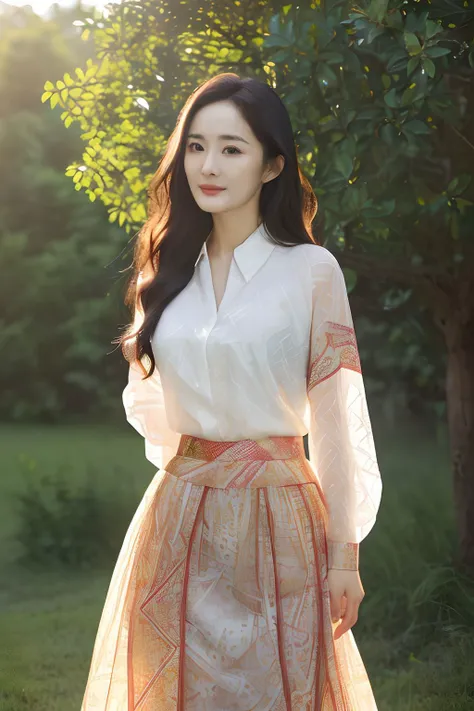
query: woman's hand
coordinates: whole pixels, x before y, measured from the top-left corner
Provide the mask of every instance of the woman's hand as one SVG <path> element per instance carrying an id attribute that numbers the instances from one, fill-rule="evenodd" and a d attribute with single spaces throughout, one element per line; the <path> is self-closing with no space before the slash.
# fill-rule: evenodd
<path id="1" fill-rule="evenodd" d="M 358 570 L 349 570 L 329 569 L 328 574 L 328 581 L 330 596 L 331 617 L 333 622 L 338 622 L 342 617 L 342 622 L 335 630 L 334 635 L 334 639 L 338 639 L 346 632 L 357 622 L 359 605 L 365 595 L 360 578 Z"/>

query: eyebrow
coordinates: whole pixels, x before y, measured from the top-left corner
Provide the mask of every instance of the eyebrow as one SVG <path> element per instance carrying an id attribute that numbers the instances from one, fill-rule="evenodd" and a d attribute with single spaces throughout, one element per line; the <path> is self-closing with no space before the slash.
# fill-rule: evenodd
<path id="1" fill-rule="evenodd" d="M 228 134 L 218 135 L 218 139 L 223 140 L 240 141 L 248 144 L 248 141 L 241 137 L 242 136 Z M 187 138 L 197 138 L 202 140 L 206 140 L 202 134 L 193 133 L 189 133 Z"/>

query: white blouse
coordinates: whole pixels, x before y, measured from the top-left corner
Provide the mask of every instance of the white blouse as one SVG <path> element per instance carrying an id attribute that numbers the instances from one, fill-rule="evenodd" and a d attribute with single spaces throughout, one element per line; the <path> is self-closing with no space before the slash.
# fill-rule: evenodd
<path id="1" fill-rule="evenodd" d="M 206 241 L 196 261 L 192 279 L 163 312 L 151 342 L 156 362 L 153 376 L 145 380 L 137 362 L 130 362 L 128 383 L 122 395 L 127 421 L 145 438 L 145 456 L 160 470 L 175 455 L 181 433 L 222 441 L 273 436 L 302 436 L 308 433 L 309 459 L 328 503 L 331 567 L 358 568 L 358 545 L 372 529 L 380 503 L 382 488 L 357 346 L 343 272 L 336 258 L 326 248 L 312 243 L 283 248 L 268 241 L 263 223 L 234 250 L 226 288 L 218 310 L 216 305 Z"/>

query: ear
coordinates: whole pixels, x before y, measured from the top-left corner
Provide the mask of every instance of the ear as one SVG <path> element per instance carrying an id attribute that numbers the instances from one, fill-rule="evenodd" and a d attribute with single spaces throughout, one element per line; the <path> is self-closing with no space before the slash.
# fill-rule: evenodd
<path id="1" fill-rule="evenodd" d="M 267 169 L 264 173 L 262 180 L 264 183 L 269 182 L 274 179 L 280 174 L 283 169 L 285 162 L 284 155 L 278 155 L 269 163 L 269 167 Z"/>

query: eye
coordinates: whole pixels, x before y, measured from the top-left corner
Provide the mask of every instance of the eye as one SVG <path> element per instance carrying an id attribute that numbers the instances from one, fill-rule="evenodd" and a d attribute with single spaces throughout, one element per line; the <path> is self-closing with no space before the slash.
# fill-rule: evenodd
<path id="1" fill-rule="evenodd" d="M 229 155 L 233 155 L 240 154 L 241 152 L 237 147 L 233 146 L 227 146 L 224 150 L 230 149 L 231 150 L 236 152 L 234 152 L 229 154 Z M 188 144 L 188 151 L 189 149 L 192 153 L 192 147 L 195 146 L 199 146 L 202 148 L 201 144 L 200 144 L 196 142 L 192 142 Z"/>

